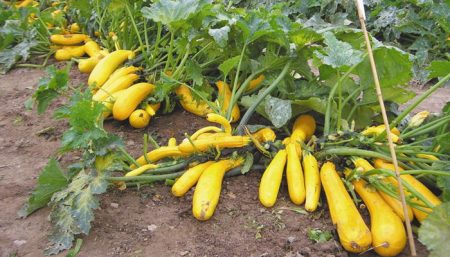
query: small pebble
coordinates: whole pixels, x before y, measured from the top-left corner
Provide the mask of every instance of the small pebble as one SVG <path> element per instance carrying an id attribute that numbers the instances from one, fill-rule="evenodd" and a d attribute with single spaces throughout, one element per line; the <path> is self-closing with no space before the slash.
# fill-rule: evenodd
<path id="1" fill-rule="evenodd" d="M 296 237 L 292 236 L 289 236 L 287 239 L 288 243 L 291 244 L 295 241 Z"/>
<path id="2" fill-rule="evenodd" d="M 118 208 L 119 206 L 119 204 L 117 203 L 112 203 L 109 205 L 113 208 Z"/>
<path id="3" fill-rule="evenodd" d="M 18 248 L 19 247 L 21 246 L 27 242 L 26 240 L 14 240 L 13 244 L 14 242 L 14 246 L 15 244 Z"/>
<path id="4" fill-rule="evenodd" d="M 186 256 L 188 253 L 189 255 L 189 251 L 183 251 L 179 253 L 181 256 Z"/>
<path id="5" fill-rule="evenodd" d="M 152 225 L 147 226 L 147 230 L 152 232 L 156 230 L 157 228 L 158 227 L 154 224 L 150 224 Z"/>

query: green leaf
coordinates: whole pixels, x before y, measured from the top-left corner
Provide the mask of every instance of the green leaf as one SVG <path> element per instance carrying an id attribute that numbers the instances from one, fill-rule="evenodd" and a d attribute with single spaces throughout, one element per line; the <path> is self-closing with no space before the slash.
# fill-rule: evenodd
<path id="1" fill-rule="evenodd" d="M 35 41 L 24 41 L 20 43 L 11 48 L 3 49 L 5 50 L 0 51 L 0 74 L 4 74 L 13 67 L 15 63 L 21 60 L 22 61 L 26 61 L 28 58 L 30 54 L 31 48 L 39 44 Z"/>
<path id="2" fill-rule="evenodd" d="M 194 60 L 188 60 L 186 63 L 186 72 L 188 76 L 188 78 L 192 80 L 194 82 L 194 86 L 197 85 L 202 85 L 204 78 L 202 74 L 202 69 L 198 63 Z"/>
<path id="3" fill-rule="evenodd" d="M 142 7 L 142 14 L 145 18 L 150 19 L 156 22 L 160 22 L 165 25 L 175 26 L 179 26 L 181 22 L 188 19 L 192 15 L 193 15 L 201 10 L 203 6 L 212 2 L 212 0 L 182 0 L 178 1 L 170 0 L 160 0 L 153 4 L 149 7 Z"/>
<path id="4" fill-rule="evenodd" d="M 428 70 L 430 71 L 428 78 L 430 79 L 434 78 L 443 77 L 450 73 L 450 61 L 433 61 L 427 69 Z"/>
<path id="5" fill-rule="evenodd" d="M 240 59 L 240 55 L 233 57 L 224 61 L 223 63 L 219 65 L 219 69 L 224 75 L 226 77 L 230 71 L 238 65 Z"/>
<path id="6" fill-rule="evenodd" d="M 217 29 L 210 28 L 208 31 L 208 34 L 213 37 L 216 43 L 221 47 L 225 47 L 227 43 L 228 39 L 228 35 L 230 31 L 230 27 L 227 25 Z"/>
<path id="7" fill-rule="evenodd" d="M 37 186 L 29 198 L 27 202 L 18 213 L 20 217 L 26 217 L 35 211 L 47 205 L 51 198 L 54 193 L 59 191 L 64 188 L 68 185 L 68 180 L 61 169 L 58 163 L 55 159 L 51 158 L 48 163 L 43 169 L 39 176 Z"/>
<path id="8" fill-rule="evenodd" d="M 289 37 L 291 41 L 295 44 L 298 50 L 301 49 L 307 45 L 314 43 L 318 41 L 322 40 L 322 36 L 320 34 L 313 30 L 308 28 L 304 28 L 300 29 L 289 32 Z"/>
<path id="9" fill-rule="evenodd" d="M 292 103 L 293 104 L 292 109 L 293 116 L 297 116 L 298 114 L 307 112 L 313 110 L 319 113 L 324 114 L 326 111 L 327 100 L 317 97 L 311 97 L 311 98 L 304 100 L 293 100 Z M 334 107 L 331 109 L 335 108 L 336 110 L 336 106 L 334 103 Z"/>
<path id="10" fill-rule="evenodd" d="M 308 230 L 307 234 L 308 238 L 316 243 L 322 243 L 331 240 L 333 237 L 332 233 L 329 231 L 323 231 L 317 228 L 313 228 L 313 229 Z"/>
<path id="11" fill-rule="evenodd" d="M 418 233 L 419 235 L 419 241 L 425 245 L 430 252 L 429 257 L 443 257 L 447 256 L 450 251 L 450 244 L 448 244 L 448 240 L 450 237 L 450 202 L 445 202 L 440 205 L 434 208 L 432 213 L 423 221 Z"/>
<path id="12" fill-rule="evenodd" d="M 253 165 L 254 161 L 254 157 L 252 153 L 248 151 L 249 152 L 246 152 L 245 160 L 243 165 L 242 166 L 241 170 L 241 174 L 245 174 L 250 171 Z"/>
<path id="13" fill-rule="evenodd" d="M 292 115 L 291 101 L 289 100 L 284 100 L 279 98 L 273 97 L 272 98 L 270 95 L 266 97 L 264 106 L 265 108 L 265 112 L 269 118 L 269 119 L 276 128 L 279 128 L 283 126 L 291 119 Z"/>
<path id="14" fill-rule="evenodd" d="M 41 114 L 46 111 L 51 102 L 59 96 L 61 92 L 68 88 L 68 84 L 69 76 L 67 70 L 67 68 L 59 70 L 53 65 L 46 68 L 47 76 L 40 79 L 38 83 L 38 87 L 34 94 L 33 94 L 32 98 L 37 104 L 37 110 L 39 114 Z"/>
<path id="15" fill-rule="evenodd" d="M 402 86 L 407 84 L 412 78 L 412 66 L 413 64 L 410 58 L 409 54 L 405 53 L 394 47 L 388 47 L 379 47 L 373 51 L 374 57 L 376 64 L 381 87 L 385 88 L 393 86 Z M 372 89 L 374 88 L 373 78 L 368 56 L 355 68 L 356 73 L 360 78 L 360 84 Z"/>
<path id="16" fill-rule="evenodd" d="M 362 61 L 362 52 L 358 50 L 352 48 L 351 44 L 338 40 L 332 32 L 327 32 L 323 34 L 324 38 L 324 42 L 327 46 L 323 49 L 324 53 L 317 51 L 313 52 L 324 64 L 332 66 L 334 68 L 346 67 L 350 67 Z"/>

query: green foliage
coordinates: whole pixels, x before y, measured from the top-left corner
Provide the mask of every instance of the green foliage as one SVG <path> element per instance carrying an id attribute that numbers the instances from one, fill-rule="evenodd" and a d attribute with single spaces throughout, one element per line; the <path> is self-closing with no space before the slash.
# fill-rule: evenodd
<path id="1" fill-rule="evenodd" d="M 317 228 L 312 228 L 314 229 L 309 229 L 307 233 L 308 238 L 316 243 L 323 243 L 332 239 L 333 237 L 331 232 L 329 231 L 323 231 Z"/>
<path id="2" fill-rule="evenodd" d="M 32 97 L 32 99 L 37 105 L 37 110 L 38 114 L 44 113 L 52 102 L 64 92 L 68 89 L 68 72 L 70 69 L 70 64 L 64 69 L 59 70 L 53 65 L 46 68 L 47 76 L 40 79 L 38 85 L 38 87 Z"/>
<path id="3" fill-rule="evenodd" d="M 64 173 L 56 160 L 52 158 L 48 163 L 43 169 L 38 179 L 38 183 L 36 188 L 33 192 L 28 201 L 19 212 L 19 217 L 25 217 L 29 215 L 35 211 L 47 205 L 51 198 L 54 193 L 60 191 L 68 185 L 68 179 Z"/>
<path id="4" fill-rule="evenodd" d="M 423 221 L 419 230 L 419 241 L 426 245 L 428 250 L 430 251 L 430 257 L 441 257 L 448 256 L 448 252 L 450 251 L 450 246 L 447 239 L 450 237 L 450 202 L 446 202 L 434 208 L 432 213 Z"/>

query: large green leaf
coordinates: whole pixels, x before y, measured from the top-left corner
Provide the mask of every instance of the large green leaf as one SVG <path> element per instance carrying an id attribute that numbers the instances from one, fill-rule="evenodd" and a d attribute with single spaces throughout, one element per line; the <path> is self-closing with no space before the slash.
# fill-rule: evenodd
<path id="1" fill-rule="evenodd" d="M 421 226 L 419 229 L 419 240 L 428 247 L 426 248 L 431 251 L 429 257 L 446 257 L 450 251 L 450 244 L 448 243 L 450 238 L 450 202 L 445 202 L 440 205 L 434 208 L 432 213 L 423 221 Z"/>
<path id="2" fill-rule="evenodd" d="M 348 67 L 352 66 L 358 63 L 362 60 L 362 52 L 353 48 L 350 44 L 339 40 L 331 32 L 327 32 L 323 34 L 324 38 L 324 42 L 327 46 L 323 50 L 323 52 L 317 50 L 314 53 L 324 64 L 332 66 L 333 68 Z"/>
<path id="3" fill-rule="evenodd" d="M 62 171 L 57 161 L 52 158 L 44 168 L 39 176 L 38 181 L 37 187 L 32 193 L 27 202 L 23 207 L 18 213 L 20 217 L 25 217 L 29 215 L 35 211 L 47 205 L 51 198 L 54 193 L 59 191 L 66 187 L 68 183 L 68 179 L 67 178 Z"/>
<path id="4" fill-rule="evenodd" d="M 450 74 L 450 61 L 433 61 L 427 69 L 428 70 L 430 71 L 428 78 L 432 78 L 443 77 L 449 74 Z"/>

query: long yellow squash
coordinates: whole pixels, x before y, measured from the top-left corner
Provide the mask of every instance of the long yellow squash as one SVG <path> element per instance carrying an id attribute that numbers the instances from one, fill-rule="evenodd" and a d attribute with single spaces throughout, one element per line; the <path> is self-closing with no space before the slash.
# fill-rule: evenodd
<path id="1" fill-rule="evenodd" d="M 368 208 L 370 214 L 371 222 L 372 245 L 377 253 L 382 256 L 396 256 L 403 250 L 406 244 L 406 232 L 402 220 L 383 199 L 374 188 L 370 188 L 365 181 L 360 179 L 352 181 L 355 190 L 360 196 Z"/>
<path id="2" fill-rule="evenodd" d="M 260 183 L 259 190 L 259 199 L 262 204 L 266 207 L 271 207 L 275 204 L 277 197 L 282 178 L 283 172 L 285 167 L 287 156 L 286 150 L 283 149 L 279 151 L 272 160 L 269 165 L 266 169 L 262 176 Z"/>
<path id="3" fill-rule="evenodd" d="M 435 206 L 441 205 L 442 201 L 422 183 L 413 176 L 408 174 L 404 174 L 399 177 L 406 182 L 411 186 L 431 203 Z M 415 217 L 421 222 L 428 216 L 427 215 L 433 211 L 429 208 L 424 207 L 427 212 L 422 211 L 416 208 L 412 208 Z M 380 159 L 376 159 L 374 162 L 375 168 L 381 168 L 385 169 L 394 170 L 394 165 L 391 163 L 387 163 Z M 422 201 L 416 198 L 412 198 L 411 201 L 422 206 L 426 205 Z M 396 179 L 390 178 L 391 183 L 397 185 Z M 402 171 L 403 169 L 399 167 L 399 170 Z M 406 191 L 407 195 L 410 194 Z"/>
<path id="4" fill-rule="evenodd" d="M 164 158 L 171 157 L 176 157 L 185 155 L 183 153 L 179 151 L 177 146 L 162 146 L 162 147 L 155 149 L 151 151 L 146 154 L 148 160 L 152 162 L 156 162 Z M 141 155 L 136 161 L 139 165 L 143 165 L 147 163 L 145 157 Z M 132 168 L 136 167 L 133 165 L 131 165 L 131 169 Z"/>
<path id="5" fill-rule="evenodd" d="M 196 184 L 201 175 L 208 167 L 214 163 L 214 161 L 207 161 L 209 162 L 202 163 L 195 166 L 189 169 L 179 178 L 176 181 L 173 185 L 171 191 L 174 196 L 180 197 L 184 195 L 191 188 Z"/>
<path id="6" fill-rule="evenodd" d="M 155 86 L 149 83 L 138 83 L 126 89 L 123 94 L 118 97 L 113 107 L 113 117 L 117 120 L 121 121 L 127 119 L 136 108 L 142 100 L 143 100 L 154 90 Z"/>
<path id="7" fill-rule="evenodd" d="M 306 193 L 305 206 L 305 210 L 311 212 L 316 210 L 317 208 L 320 196 L 321 184 L 319 170 L 318 163 L 316 159 L 313 155 L 306 151 L 304 151 L 303 160 L 303 167 L 305 179 L 305 187 Z"/>
<path id="8" fill-rule="evenodd" d="M 288 188 L 289 195 L 292 202 L 298 205 L 302 204 L 305 200 L 306 195 L 304 178 L 299 155 L 297 153 L 296 147 L 295 143 L 291 143 L 286 146 L 287 156 L 286 176 Z"/>
<path id="9" fill-rule="evenodd" d="M 95 85 L 97 87 L 101 87 L 108 79 L 111 74 L 124 62 L 129 59 L 134 58 L 135 55 L 133 51 L 125 50 L 117 50 L 102 58 L 92 71 L 88 79 L 88 85 L 91 86 Z"/>
<path id="10" fill-rule="evenodd" d="M 227 148 L 240 148 L 248 145 L 251 141 L 248 136 L 220 136 L 214 138 L 213 141 L 210 137 L 206 138 L 203 138 L 192 140 L 192 144 L 190 141 L 186 140 L 179 144 L 178 148 L 181 152 L 185 153 L 204 152 L 208 151 L 208 150 L 216 148 L 220 149 Z"/>
<path id="11" fill-rule="evenodd" d="M 93 95 L 92 100 L 97 101 L 102 101 L 115 92 L 119 91 L 120 90 L 129 88 L 135 81 L 139 79 L 139 76 L 135 74 L 129 74 L 124 76 L 117 78 L 114 82 L 106 84 L 102 87 Z"/>
<path id="12" fill-rule="evenodd" d="M 365 223 L 352 200 L 336 170 L 334 164 L 330 162 L 327 162 L 321 167 L 320 176 L 327 200 L 329 209 L 333 224 L 335 224 L 340 241 L 345 250 L 355 253 L 360 253 L 368 249 L 372 242 L 372 236 L 369 229 Z"/>
<path id="13" fill-rule="evenodd" d="M 204 170 L 199 179 L 196 186 L 193 197 L 193 204 L 192 211 L 195 218 L 202 221 L 210 219 L 214 213 L 220 197 L 221 190 L 223 178 L 226 172 L 234 168 L 239 166 L 243 164 L 243 159 L 240 158 L 235 160 L 231 159 L 223 160 L 214 163 Z"/>
<path id="14" fill-rule="evenodd" d="M 197 101 L 193 98 L 191 90 L 185 85 L 180 85 L 175 91 L 175 92 L 179 99 L 179 101 L 181 105 L 185 110 L 194 114 L 198 116 L 204 117 L 208 114 L 213 112 L 213 111 L 206 102 L 199 100 Z"/>
<path id="15" fill-rule="evenodd" d="M 401 201 L 383 192 L 379 191 L 380 194 L 388 205 L 392 208 L 395 213 L 396 213 L 404 222 L 405 218 Z M 362 168 L 365 172 L 375 169 L 367 160 L 360 158 L 356 158 L 354 161 L 356 167 L 358 168 L 358 167 Z M 384 179 L 383 182 L 393 184 L 397 189 L 398 187 L 396 179 L 391 177 L 391 178 Z M 414 217 L 412 208 L 408 205 L 407 208 L 408 214 L 410 221 L 412 221 Z"/>
<path id="16" fill-rule="evenodd" d="M 231 91 L 228 84 L 222 81 L 217 81 L 216 85 L 218 89 L 218 97 L 220 104 L 222 112 L 225 113 L 227 112 L 230 104 L 232 92 Z M 237 104 L 235 104 L 232 109 L 232 111 L 231 118 L 232 118 L 231 122 L 235 122 L 239 120 L 240 118 L 240 112 L 239 108 Z"/>
<path id="17" fill-rule="evenodd" d="M 87 35 L 83 34 L 66 34 L 62 35 L 51 35 L 50 37 L 50 41 L 55 44 L 60 45 L 75 45 L 79 44 L 83 42 L 89 38 Z"/>

